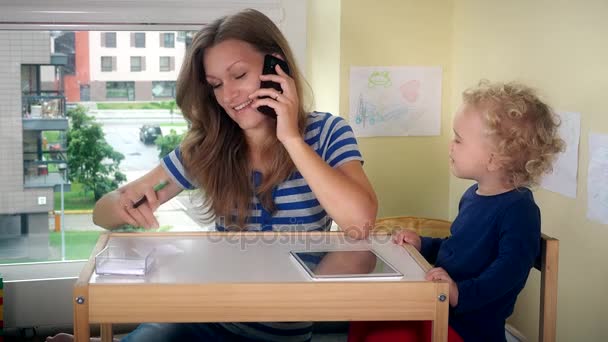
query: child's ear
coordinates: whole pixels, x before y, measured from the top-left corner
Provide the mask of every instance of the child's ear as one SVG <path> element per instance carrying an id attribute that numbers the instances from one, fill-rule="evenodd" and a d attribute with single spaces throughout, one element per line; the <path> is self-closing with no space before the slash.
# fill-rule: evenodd
<path id="1" fill-rule="evenodd" d="M 488 171 L 493 172 L 497 171 L 501 169 L 503 165 L 503 161 L 501 157 L 497 154 L 493 152 L 490 155 L 487 166 Z"/>

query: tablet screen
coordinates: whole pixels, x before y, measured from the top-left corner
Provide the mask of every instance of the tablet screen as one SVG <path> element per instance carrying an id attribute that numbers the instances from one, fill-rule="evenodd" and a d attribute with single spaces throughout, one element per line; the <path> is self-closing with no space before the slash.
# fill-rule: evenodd
<path id="1" fill-rule="evenodd" d="M 362 251 L 319 251 L 315 252 L 293 251 L 290 252 L 311 277 L 316 279 L 335 278 L 388 277 L 400 278 L 404 275 L 396 269 L 380 256 L 372 250 L 364 250 Z"/>

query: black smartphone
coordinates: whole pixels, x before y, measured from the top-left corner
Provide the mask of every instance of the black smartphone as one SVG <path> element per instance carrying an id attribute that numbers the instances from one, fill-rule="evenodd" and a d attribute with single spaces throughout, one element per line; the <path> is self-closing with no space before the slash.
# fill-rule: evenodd
<path id="1" fill-rule="evenodd" d="M 287 63 L 279 58 L 269 54 L 265 55 L 265 56 L 262 74 L 277 74 L 275 67 L 278 64 L 284 72 L 290 75 L 290 71 Z M 269 81 L 262 81 L 260 87 L 263 88 L 270 88 L 274 89 L 278 91 L 282 91 L 280 84 L 275 82 Z M 268 106 L 258 106 L 258 111 L 264 114 L 272 117 L 276 117 L 276 113 L 274 109 Z M 267 96 L 260 98 L 268 98 Z"/>

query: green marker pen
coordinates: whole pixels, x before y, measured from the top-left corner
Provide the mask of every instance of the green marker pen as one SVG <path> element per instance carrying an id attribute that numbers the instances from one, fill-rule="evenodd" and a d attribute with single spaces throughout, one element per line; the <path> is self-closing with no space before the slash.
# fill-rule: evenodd
<path id="1" fill-rule="evenodd" d="M 166 180 L 164 180 L 162 181 L 153 187 L 153 189 L 156 193 L 157 192 L 163 189 L 168 183 L 168 181 Z M 138 207 L 145 202 L 146 202 L 147 198 L 148 197 L 144 196 L 136 202 L 134 203 L 133 208 L 137 208 Z"/>

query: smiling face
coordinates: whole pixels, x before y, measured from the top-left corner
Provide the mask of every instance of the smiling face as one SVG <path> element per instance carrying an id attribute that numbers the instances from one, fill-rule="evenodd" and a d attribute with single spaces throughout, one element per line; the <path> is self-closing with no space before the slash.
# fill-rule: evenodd
<path id="1" fill-rule="evenodd" d="M 486 128 L 480 111 L 471 106 L 463 105 L 456 113 L 453 124 L 454 133 L 454 137 L 450 144 L 450 162 L 452 173 L 459 178 L 469 179 L 481 182 L 489 176 L 493 170 L 492 150 L 494 146 L 490 138 L 485 134 Z"/>
<path id="2" fill-rule="evenodd" d="M 251 106 L 252 102 L 248 96 L 260 87 L 260 76 L 262 72 L 264 55 L 246 42 L 238 40 L 226 40 L 206 49 L 203 60 L 206 80 L 212 88 L 216 99 L 219 104 L 234 121 L 244 130 L 253 129 L 268 124 L 270 119 Z"/>

